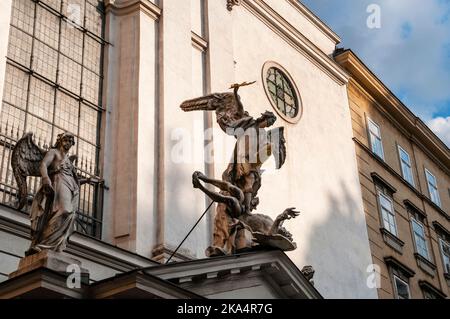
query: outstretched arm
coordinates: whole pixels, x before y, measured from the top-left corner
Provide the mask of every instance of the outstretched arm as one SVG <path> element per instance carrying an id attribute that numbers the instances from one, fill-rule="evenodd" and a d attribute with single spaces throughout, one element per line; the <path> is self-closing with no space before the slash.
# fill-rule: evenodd
<path id="1" fill-rule="evenodd" d="M 255 81 L 248 83 L 249 82 L 244 82 L 240 84 L 232 84 L 230 88 L 234 89 L 234 93 L 237 105 L 237 109 L 240 114 L 244 114 L 244 108 L 239 96 L 238 93 L 239 88 L 243 86 L 247 86 L 256 83 L 256 81 Z"/>

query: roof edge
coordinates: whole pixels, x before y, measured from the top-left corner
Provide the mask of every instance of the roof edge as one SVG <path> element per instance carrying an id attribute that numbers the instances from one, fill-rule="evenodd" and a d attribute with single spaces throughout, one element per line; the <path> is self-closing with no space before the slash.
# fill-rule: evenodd
<path id="1" fill-rule="evenodd" d="M 436 156 L 443 165 L 450 170 L 450 150 L 446 144 L 418 117 L 375 75 L 351 49 L 337 51 L 335 55 L 335 61 L 345 69 L 354 80 L 364 88 L 383 106 L 390 105 L 390 113 L 402 126 L 410 135 L 415 137 L 418 141 Z"/>
<path id="2" fill-rule="evenodd" d="M 328 37 L 336 44 L 338 44 L 341 42 L 341 38 L 324 22 L 305 5 L 298 0 L 286 0 L 312 23 L 317 27 Z"/>

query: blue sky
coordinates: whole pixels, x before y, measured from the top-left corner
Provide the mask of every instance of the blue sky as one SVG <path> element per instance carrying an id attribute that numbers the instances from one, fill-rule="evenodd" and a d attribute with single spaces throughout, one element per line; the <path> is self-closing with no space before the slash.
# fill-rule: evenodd
<path id="1" fill-rule="evenodd" d="M 334 30 L 342 39 L 340 46 L 351 48 L 382 81 L 450 147 L 450 0 L 300 0 Z M 381 27 L 371 29 L 367 27 L 367 19 L 370 14 L 366 10 L 370 4 L 376 4 L 380 6 Z"/>

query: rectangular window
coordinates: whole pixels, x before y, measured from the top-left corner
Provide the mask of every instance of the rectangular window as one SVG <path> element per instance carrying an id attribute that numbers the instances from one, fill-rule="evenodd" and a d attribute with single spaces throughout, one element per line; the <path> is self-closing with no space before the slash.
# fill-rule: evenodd
<path id="1" fill-rule="evenodd" d="M 421 223 L 414 219 L 412 219 L 412 224 L 414 239 L 416 247 L 417 252 L 423 257 L 427 259 L 429 259 L 429 255 L 428 248 L 426 240 L 424 227 Z"/>
<path id="2" fill-rule="evenodd" d="M 381 212 L 381 216 L 383 220 L 383 224 L 384 228 L 397 237 L 397 233 L 393 203 L 392 199 L 385 195 L 381 193 L 379 193 L 379 203 Z"/>
<path id="3" fill-rule="evenodd" d="M 448 274 L 450 274 L 450 244 L 441 239 L 440 240 L 440 245 L 441 251 L 444 267 L 444 272 Z"/>
<path id="4" fill-rule="evenodd" d="M 436 177 L 427 169 L 425 169 L 426 176 L 428 187 L 429 192 L 431 201 L 440 207 L 441 205 L 439 194 L 438 190 Z"/>
<path id="5" fill-rule="evenodd" d="M 408 153 L 400 146 L 398 146 L 399 155 L 402 173 L 403 178 L 410 184 L 415 187 L 414 183 L 414 180 L 412 172 L 412 166 L 410 157 Z"/>
<path id="6" fill-rule="evenodd" d="M 394 275 L 394 282 L 396 298 L 399 299 L 410 299 L 410 297 L 409 284 L 398 277 Z"/>
<path id="7" fill-rule="evenodd" d="M 384 154 L 382 142 L 381 135 L 380 127 L 374 122 L 370 119 L 368 118 L 369 137 L 370 137 L 371 148 L 373 152 L 374 153 L 381 158 L 384 159 Z"/>

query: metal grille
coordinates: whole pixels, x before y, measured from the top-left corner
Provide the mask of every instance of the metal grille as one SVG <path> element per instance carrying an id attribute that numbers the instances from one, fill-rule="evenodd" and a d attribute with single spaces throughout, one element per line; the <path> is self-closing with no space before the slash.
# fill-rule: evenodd
<path id="1" fill-rule="evenodd" d="M 291 118 L 295 118 L 297 115 L 299 110 L 298 101 L 297 97 L 291 83 L 283 73 L 283 72 L 276 68 L 274 66 L 268 70 L 267 77 L 267 81 L 268 89 L 270 93 L 272 99 L 276 105 L 279 111 L 280 111 L 285 115 Z"/>
<path id="2" fill-rule="evenodd" d="M 24 132 L 33 132 L 37 143 L 44 148 L 54 144 L 57 135 L 65 131 L 76 135 L 76 145 L 72 152 L 78 156 L 77 166 L 81 176 L 98 178 L 100 171 L 98 164 L 99 142 L 99 129 L 103 110 L 101 106 L 102 68 L 103 53 L 105 42 L 103 38 L 104 5 L 102 0 L 13 0 L 10 34 L 9 39 L 4 91 L 0 121 L 0 204 L 12 205 L 17 196 L 17 188 L 10 166 L 11 149 Z M 78 230 L 97 237 L 101 237 L 101 185 L 85 185 L 81 189 L 77 226 Z M 30 198 L 38 189 L 39 179 L 29 177 Z"/>

